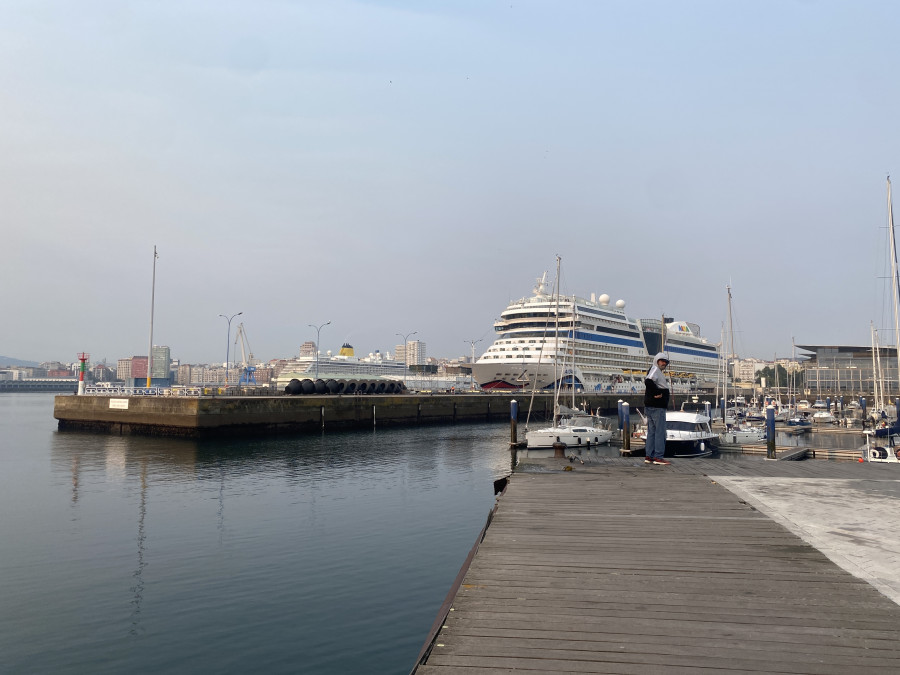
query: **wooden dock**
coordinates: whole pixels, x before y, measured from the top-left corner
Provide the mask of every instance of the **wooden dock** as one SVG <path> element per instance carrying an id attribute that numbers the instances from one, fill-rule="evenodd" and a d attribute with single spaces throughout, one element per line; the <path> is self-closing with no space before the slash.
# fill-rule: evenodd
<path id="1" fill-rule="evenodd" d="M 863 484 L 900 486 L 900 471 L 893 466 L 836 462 L 768 462 L 759 458 L 676 460 L 671 467 L 648 466 L 632 458 L 612 458 L 584 463 L 558 459 L 530 460 L 513 474 L 458 588 L 453 589 L 414 671 L 418 675 L 537 673 L 833 673 L 900 673 L 900 607 L 872 585 L 842 569 L 817 549 L 717 482 L 714 476 L 791 477 L 824 481 L 851 477 Z M 894 533 L 897 521 L 883 524 Z"/>

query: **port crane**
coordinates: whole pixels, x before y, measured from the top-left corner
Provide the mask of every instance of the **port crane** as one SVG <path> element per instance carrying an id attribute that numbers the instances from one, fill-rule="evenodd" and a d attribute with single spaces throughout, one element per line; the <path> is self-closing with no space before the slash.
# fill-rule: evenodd
<path id="1" fill-rule="evenodd" d="M 235 339 L 235 354 L 239 343 L 241 348 L 243 370 L 239 381 L 239 385 L 252 384 L 257 385 L 255 377 L 256 365 L 256 361 L 250 348 L 249 341 L 246 335 L 246 330 L 241 322 L 237 329 Z"/>

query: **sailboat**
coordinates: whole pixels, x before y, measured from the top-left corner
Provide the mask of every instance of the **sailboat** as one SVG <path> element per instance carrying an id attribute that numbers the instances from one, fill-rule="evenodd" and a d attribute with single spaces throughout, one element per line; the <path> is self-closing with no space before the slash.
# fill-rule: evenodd
<path id="1" fill-rule="evenodd" d="M 574 364 L 569 368 L 564 358 L 562 365 L 562 373 L 558 372 L 560 348 L 559 339 L 559 300 L 560 278 L 560 256 L 556 257 L 557 264 L 555 293 L 556 299 L 554 339 L 554 401 L 552 426 L 526 431 L 526 448 L 531 449 L 542 449 L 553 448 L 558 444 L 563 444 L 566 448 L 605 444 L 611 440 L 613 432 L 601 425 L 597 417 L 575 407 L 576 378 Z M 562 381 L 568 376 L 572 389 L 572 407 L 561 406 L 559 399 Z M 565 353 L 572 352 L 574 361 L 574 323 L 567 335 L 568 344 Z M 573 301 L 572 313 L 574 318 L 576 309 Z"/>
<path id="2" fill-rule="evenodd" d="M 893 218 L 890 177 L 887 176 L 887 193 L 888 223 L 891 270 L 894 319 L 897 343 L 896 351 L 898 363 L 898 378 L 900 378 L 900 276 L 898 276 L 898 263 Z M 893 424 L 867 431 L 864 433 L 878 437 L 886 437 L 890 439 L 890 445 L 896 444 L 900 439 L 900 414 Z M 884 410 L 884 394 L 882 382 L 881 400 L 882 408 L 878 404 L 878 387 L 880 378 L 876 378 L 876 410 Z M 880 371 L 880 354 L 879 356 L 878 367 Z"/>
<path id="3" fill-rule="evenodd" d="M 725 424 L 725 430 L 719 434 L 719 441 L 723 444 L 739 445 L 746 443 L 758 443 L 766 440 L 766 432 L 764 427 L 755 427 L 749 424 L 741 424 L 737 422 L 737 415 L 736 408 L 732 409 L 734 417 L 729 422 L 728 411 L 728 372 L 727 367 L 734 359 L 734 336 L 732 314 L 732 298 L 730 285 L 726 286 L 728 299 L 730 346 L 729 355 L 724 376 L 724 392 L 725 408 L 723 412 L 723 420 Z"/>

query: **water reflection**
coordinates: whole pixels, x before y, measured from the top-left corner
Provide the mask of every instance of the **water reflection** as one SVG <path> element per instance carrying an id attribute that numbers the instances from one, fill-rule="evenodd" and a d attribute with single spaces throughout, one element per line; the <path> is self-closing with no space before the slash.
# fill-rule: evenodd
<path id="1" fill-rule="evenodd" d="M 145 522 L 147 511 L 147 469 L 148 463 L 145 457 L 141 462 L 141 481 L 140 500 L 138 510 L 137 547 L 137 565 L 133 574 L 134 584 L 130 590 L 133 592 L 130 635 L 135 635 L 139 632 L 141 609 L 144 592 L 144 585 L 143 572 L 147 564 L 144 557 L 144 549 L 146 538 Z"/>

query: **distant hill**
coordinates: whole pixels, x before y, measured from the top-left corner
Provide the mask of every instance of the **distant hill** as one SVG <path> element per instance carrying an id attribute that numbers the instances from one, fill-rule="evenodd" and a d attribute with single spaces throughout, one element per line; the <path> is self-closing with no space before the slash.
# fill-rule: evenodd
<path id="1" fill-rule="evenodd" d="M 0 355 L 0 367 L 9 366 L 37 367 L 39 364 L 38 362 L 28 361 Z"/>

